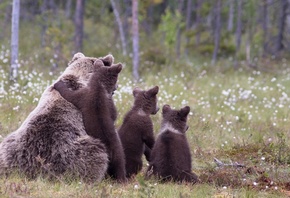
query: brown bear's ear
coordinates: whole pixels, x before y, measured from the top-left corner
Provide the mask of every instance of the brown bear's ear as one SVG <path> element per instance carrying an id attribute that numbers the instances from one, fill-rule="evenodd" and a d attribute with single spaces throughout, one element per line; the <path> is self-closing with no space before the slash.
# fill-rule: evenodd
<path id="1" fill-rule="evenodd" d="M 112 65 L 114 61 L 114 57 L 110 54 L 109 54 L 104 57 L 100 58 L 100 59 L 104 64 L 106 66 L 111 66 Z"/>
<path id="2" fill-rule="evenodd" d="M 114 73 L 115 74 L 119 74 L 121 71 L 123 67 L 121 63 L 117 63 L 119 64 L 113 64 L 110 68 L 109 66 L 109 71 Z"/>
<path id="3" fill-rule="evenodd" d="M 166 104 L 165 104 L 162 109 L 162 112 L 163 114 L 171 110 L 171 109 L 170 105 Z"/>
<path id="4" fill-rule="evenodd" d="M 94 66 L 97 68 L 101 68 L 99 67 L 105 66 L 103 62 L 99 59 L 98 59 L 94 61 Z"/>
<path id="5" fill-rule="evenodd" d="M 190 107 L 188 106 L 183 107 L 185 108 L 181 108 L 179 113 L 182 117 L 186 117 L 189 113 L 190 111 Z"/>
<path id="6" fill-rule="evenodd" d="M 159 91 L 159 87 L 157 86 L 154 87 L 145 92 L 145 97 L 148 98 L 155 96 L 158 92 Z"/>
<path id="7" fill-rule="evenodd" d="M 75 54 L 72 59 L 69 63 L 68 65 L 72 64 L 72 63 L 80 58 L 84 58 L 85 56 L 83 53 L 79 52 Z"/>
<path id="8" fill-rule="evenodd" d="M 133 95 L 135 98 L 137 94 L 143 91 L 139 88 L 137 87 L 133 89 Z"/>

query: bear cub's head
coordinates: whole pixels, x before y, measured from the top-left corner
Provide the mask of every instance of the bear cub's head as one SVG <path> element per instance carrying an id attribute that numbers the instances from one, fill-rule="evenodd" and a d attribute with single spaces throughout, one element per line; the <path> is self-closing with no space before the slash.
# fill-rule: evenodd
<path id="1" fill-rule="evenodd" d="M 163 116 L 162 123 L 162 128 L 167 129 L 174 129 L 174 131 L 176 130 L 180 133 L 184 133 L 188 130 L 189 126 L 187 124 L 187 118 L 190 111 L 190 107 L 188 106 L 186 106 L 180 109 L 181 110 L 175 110 L 173 109 L 168 105 L 167 104 L 163 106 L 162 111 L 162 118 Z"/>
<path id="2" fill-rule="evenodd" d="M 134 102 L 134 106 L 133 108 L 138 110 L 141 114 L 143 113 L 147 115 L 150 114 L 155 114 L 158 112 L 159 108 L 157 105 L 157 94 L 159 90 L 159 87 L 157 86 L 154 87 L 148 90 L 142 90 L 139 88 L 134 88 L 133 90 Z"/>
<path id="3" fill-rule="evenodd" d="M 103 60 L 96 60 L 94 64 L 96 67 L 96 74 L 99 81 L 105 89 L 106 90 L 108 94 L 113 95 L 118 86 L 117 84 L 118 78 L 118 76 L 122 69 L 122 64 L 120 63 L 109 66 L 104 65 Z"/>

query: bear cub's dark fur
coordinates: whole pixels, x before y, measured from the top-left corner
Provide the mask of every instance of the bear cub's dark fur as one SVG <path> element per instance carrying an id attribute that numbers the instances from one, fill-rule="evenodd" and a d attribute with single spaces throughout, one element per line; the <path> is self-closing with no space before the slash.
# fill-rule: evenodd
<path id="1" fill-rule="evenodd" d="M 187 117 L 190 111 L 190 107 L 186 106 L 178 110 L 174 110 L 168 105 L 164 105 L 162 111 L 162 118 L 161 128 L 151 153 L 151 159 L 146 175 L 147 177 L 153 174 L 164 181 L 188 182 L 195 183 L 198 181 L 198 177 L 191 170 L 192 167 L 191 162 L 191 155 L 189 145 L 187 140 L 185 134 L 188 128 L 187 121 Z"/>
<path id="2" fill-rule="evenodd" d="M 118 131 L 124 150 L 125 154 L 126 164 L 126 176 L 129 177 L 138 173 L 142 168 L 142 157 L 143 152 L 149 162 L 151 150 L 155 142 L 153 130 L 153 123 L 150 117 L 151 114 L 156 114 L 159 109 L 157 105 L 157 94 L 159 90 L 159 86 L 156 86 L 146 91 L 136 88 L 133 91 L 134 100 L 134 104 L 130 111 L 126 114 L 124 118 L 123 123 Z"/>
<path id="3" fill-rule="evenodd" d="M 92 136 L 101 140 L 106 145 L 109 158 L 108 174 L 119 181 L 126 181 L 125 160 L 124 152 L 118 134 L 115 129 L 114 122 L 116 120 L 117 114 L 112 95 L 115 90 L 118 77 L 118 75 L 122 69 L 122 64 L 114 64 L 111 66 L 105 66 L 103 62 L 98 59 L 95 63 L 96 70 L 92 75 L 90 80 L 87 86 L 76 90 L 72 90 L 67 82 L 60 81 L 55 84 L 54 88 L 59 91 L 63 98 L 75 105 L 82 112 L 85 129 L 88 135 Z"/>

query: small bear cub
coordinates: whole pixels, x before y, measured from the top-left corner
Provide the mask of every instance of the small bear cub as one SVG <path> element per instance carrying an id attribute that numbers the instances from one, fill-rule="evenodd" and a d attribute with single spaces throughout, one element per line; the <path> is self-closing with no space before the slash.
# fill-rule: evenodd
<path id="1" fill-rule="evenodd" d="M 146 91 L 142 90 L 139 88 L 133 88 L 134 104 L 131 109 L 125 116 L 122 124 L 118 131 L 124 150 L 126 162 L 126 175 L 128 178 L 132 176 L 137 174 L 142 168 L 143 163 L 142 158 L 143 152 L 149 162 L 151 150 L 155 142 L 154 134 L 153 129 L 153 123 L 150 117 L 151 114 L 156 114 L 159 109 L 157 105 L 157 94 L 159 90 L 158 85 Z"/>
<path id="2" fill-rule="evenodd" d="M 168 105 L 164 105 L 162 109 L 162 118 L 161 128 L 151 153 L 151 160 L 146 174 L 146 178 L 152 175 L 156 176 L 164 181 L 188 182 L 195 183 L 199 180 L 196 174 L 192 173 L 191 156 L 189 145 L 185 135 L 185 133 L 188 129 L 187 121 L 187 117 L 190 111 L 190 107 L 186 106 L 178 110 L 174 110 Z"/>
<path id="3" fill-rule="evenodd" d="M 125 164 L 125 157 L 120 139 L 115 129 L 114 122 L 116 120 L 117 114 L 112 95 L 115 90 L 118 77 L 118 75 L 122 69 L 122 64 L 114 64 L 110 66 L 105 66 L 103 62 L 97 59 L 94 64 L 96 69 L 97 70 L 93 73 L 87 86 L 74 90 L 70 89 L 71 86 L 69 82 L 59 81 L 53 86 L 61 95 L 61 96 L 81 110 L 85 129 L 88 135 L 101 140 L 106 146 L 109 157 L 109 165 L 107 173 L 114 178 L 122 182 L 126 181 Z"/>

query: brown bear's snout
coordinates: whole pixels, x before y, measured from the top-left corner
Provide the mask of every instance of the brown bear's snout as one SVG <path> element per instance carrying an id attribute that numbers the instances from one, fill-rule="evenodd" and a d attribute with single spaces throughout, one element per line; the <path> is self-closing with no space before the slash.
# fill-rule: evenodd
<path id="1" fill-rule="evenodd" d="M 159 107 L 157 105 L 156 108 L 154 112 L 151 114 L 155 114 L 159 111 Z"/>
<path id="2" fill-rule="evenodd" d="M 113 90 L 112 95 L 114 95 L 114 92 L 118 89 L 118 85 L 116 84 Z"/>

